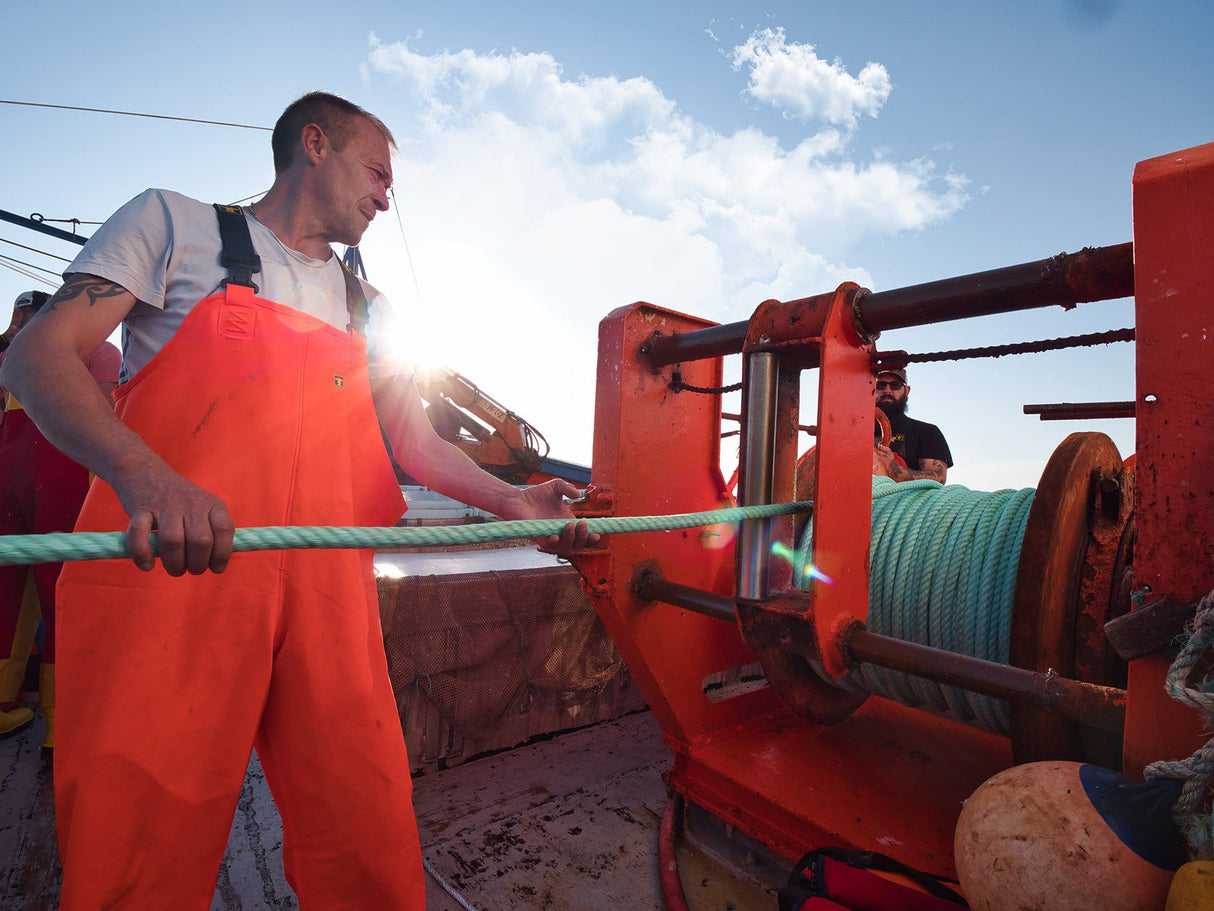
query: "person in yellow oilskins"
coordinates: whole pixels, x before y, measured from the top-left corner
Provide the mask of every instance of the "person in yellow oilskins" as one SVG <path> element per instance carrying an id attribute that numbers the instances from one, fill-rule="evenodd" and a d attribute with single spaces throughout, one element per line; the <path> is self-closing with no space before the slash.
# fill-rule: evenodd
<path id="1" fill-rule="evenodd" d="M 35 715 L 33 710 L 20 702 L 20 692 L 38 627 L 40 609 L 33 574 L 27 572 L 22 601 L 8 656 L 0 658 L 0 738 L 16 733 L 33 722 Z"/>

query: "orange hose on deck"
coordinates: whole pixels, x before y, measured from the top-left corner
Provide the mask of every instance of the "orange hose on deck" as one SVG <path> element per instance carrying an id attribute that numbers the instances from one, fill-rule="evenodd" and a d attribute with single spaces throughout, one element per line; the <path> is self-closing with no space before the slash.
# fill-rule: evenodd
<path id="1" fill-rule="evenodd" d="M 675 842 L 675 834 L 676 818 L 682 816 L 683 796 L 675 792 L 669 801 L 660 826 L 658 851 L 661 888 L 666 911 L 689 911 L 678 870 Z"/>

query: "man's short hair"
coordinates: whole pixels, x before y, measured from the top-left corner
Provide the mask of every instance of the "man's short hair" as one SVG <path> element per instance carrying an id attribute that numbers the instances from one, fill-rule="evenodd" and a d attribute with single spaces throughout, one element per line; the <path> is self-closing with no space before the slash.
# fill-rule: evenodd
<path id="1" fill-rule="evenodd" d="M 397 145 L 387 125 L 364 109 L 338 96 L 325 92 L 313 91 L 302 96 L 290 104 L 279 118 L 273 130 L 271 143 L 276 174 L 285 171 L 293 162 L 297 151 L 302 130 L 307 124 L 316 123 L 333 143 L 335 148 L 340 151 L 353 134 L 359 121 L 365 119 L 375 126 L 393 149 Z"/>
<path id="2" fill-rule="evenodd" d="M 12 305 L 14 310 L 22 308 L 32 308 L 36 313 L 49 299 L 50 295 L 46 292 L 38 290 L 33 290 L 20 293 Z"/>

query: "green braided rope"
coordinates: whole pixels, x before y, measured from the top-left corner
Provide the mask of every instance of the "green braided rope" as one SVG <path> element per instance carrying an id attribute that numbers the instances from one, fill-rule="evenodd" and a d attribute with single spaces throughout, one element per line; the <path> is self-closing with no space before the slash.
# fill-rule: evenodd
<path id="1" fill-rule="evenodd" d="M 569 519 L 501 521 L 476 525 L 411 527 L 333 527 L 315 526 L 242 528 L 235 531 L 234 551 L 297 549 L 382 549 L 419 546 L 445 546 L 537 538 L 562 532 Z M 0 565 L 20 565 L 129 557 L 125 532 L 80 532 L 0 536 Z M 704 512 L 645 517 L 607 517 L 587 519 L 588 531 L 602 535 L 675 530 L 768 518 L 810 511 L 813 503 L 804 501 L 791 503 L 726 508 Z M 156 553 L 155 534 L 152 552 Z"/>
<path id="2" fill-rule="evenodd" d="M 1214 821 L 1207 798 L 1214 776 L 1214 737 L 1187 759 L 1178 761 L 1161 760 L 1150 764 L 1143 771 L 1143 779 L 1172 778 L 1184 781 L 1180 797 L 1171 811 L 1186 839 L 1194 860 L 1214 860 Z M 1193 620 L 1187 626 L 1188 639 L 1171 665 L 1165 683 L 1166 693 L 1181 703 L 1202 712 L 1207 732 L 1214 721 L 1214 684 L 1206 673 L 1195 674 L 1214 644 L 1214 590 L 1201 599 Z"/>
<path id="3" fill-rule="evenodd" d="M 1010 637 L 1011 610 L 1022 541 L 1035 491 L 1031 489 L 976 492 L 959 485 L 944 486 L 926 479 L 896 483 L 885 477 L 872 478 L 872 530 L 869 573 L 870 593 L 867 628 L 879 634 L 1002 663 L 1007 661 Z M 904 705 L 917 707 L 1005 736 L 1011 723 L 1006 702 L 873 665 L 863 665 L 844 678 L 828 682 L 853 692 L 876 693 Z M 805 534 L 796 555 L 796 578 L 803 578 L 812 558 L 808 551 L 810 536 Z"/>

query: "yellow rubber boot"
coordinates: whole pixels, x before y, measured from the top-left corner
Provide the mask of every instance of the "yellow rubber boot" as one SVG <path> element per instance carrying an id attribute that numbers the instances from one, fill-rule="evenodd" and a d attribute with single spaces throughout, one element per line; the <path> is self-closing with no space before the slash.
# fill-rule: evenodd
<path id="1" fill-rule="evenodd" d="M 32 571 L 27 576 L 27 582 L 14 638 L 7 657 L 0 658 L 0 737 L 14 733 L 29 725 L 35 715 L 29 708 L 19 705 L 16 701 L 39 621 L 39 604 Z"/>
<path id="2" fill-rule="evenodd" d="M 40 606 L 33 573 L 29 572 L 12 644 L 0 643 L 0 649 L 7 647 L 8 655 L 0 652 L 0 685 L 0 706 L 17 701 L 19 692 L 40 620 Z"/>
<path id="3" fill-rule="evenodd" d="M 40 671 L 39 700 L 46 722 L 46 733 L 42 745 L 43 749 L 53 749 L 54 743 L 55 682 L 54 663 L 43 662 Z"/>
<path id="4" fill-rule="evenodd" d="M 7 711 L 0 709 L 0 737 L 6 736 L 22 729 L 32 722 L 34 713 L 28 708 L 11 703 L 4 704 L 12 707 Z"/>
<path id="5" fill-rule="evenodd" d="M 0 705 L 16 702 L 25 673 L 25 669 L 28 658 L 6 657 L 0 659 Z"/>

